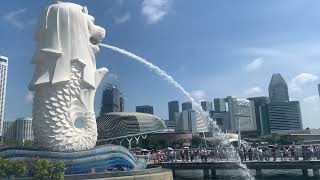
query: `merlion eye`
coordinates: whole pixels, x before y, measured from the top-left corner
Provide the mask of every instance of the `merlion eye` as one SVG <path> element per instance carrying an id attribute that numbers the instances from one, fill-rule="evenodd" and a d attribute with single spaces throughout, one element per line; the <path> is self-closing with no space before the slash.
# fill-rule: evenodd
<path id="1" fill-rule="evenodd" d="M 88 14 L 88 10 L 86 6 L 85 5 L 82 9 L 82 12 L 86 14 Z"/>

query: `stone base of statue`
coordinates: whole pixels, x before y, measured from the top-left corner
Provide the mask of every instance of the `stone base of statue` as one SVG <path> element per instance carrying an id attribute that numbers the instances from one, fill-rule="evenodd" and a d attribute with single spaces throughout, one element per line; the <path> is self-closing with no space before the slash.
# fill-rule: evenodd
<path id="1" fill-rule="evenodd" d="M 19 160 L 23 161 L 27 163 L 37 158 L 48 159 L 54 161 L 64 161 L 65 165 L 65 174 L 76 174 L 97 173 L 111 171 L 132 171 L 132 170 L 145 168 L 145 163 L 138 163 L 130 152 L 126 148 L 122 146 L 112 145 L 106 145 L 104 146 L 98 146 L 90 150 L 81 151 L 77 152 L 60 152 L 50 151 L 46 148 L 32 147 L 8 147 L 0 149 L 0 158 L 12 160 Z"/>

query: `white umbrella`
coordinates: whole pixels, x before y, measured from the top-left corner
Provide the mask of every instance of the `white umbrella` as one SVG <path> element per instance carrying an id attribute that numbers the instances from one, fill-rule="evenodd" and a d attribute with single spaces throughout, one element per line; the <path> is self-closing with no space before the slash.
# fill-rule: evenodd
<path id="1" fill-rule="evenodd" d="M 174 150 L 170 147 L 166 148 L 171 151 Z"/>

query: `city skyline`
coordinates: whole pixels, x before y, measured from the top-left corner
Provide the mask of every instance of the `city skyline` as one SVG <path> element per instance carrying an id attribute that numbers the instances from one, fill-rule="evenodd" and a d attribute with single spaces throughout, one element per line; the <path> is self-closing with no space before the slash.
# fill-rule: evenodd
<path id="1" fill-rule="evenodd" d="M 150 61 L 158 65 L 169 73 L 199 100 L 212 100 L 217 97 L 235 96 L 243 98 L 268 95 L 268 84 L 273 73 L 281 73 L 288 83 L 289 93 L 292 100 L 299 100 L 301 104 L 302 116 L 304 127 L 314 127 L 319 128 L 320 106 L 317 84 L 319 83 L 320 62 L 317 60 L 320 55 L 317 51 L 320 46 L 320 40 L 318 36 L 317 15 L 317 1 L 302 2 L 296 1 L 269 2 L 253 3 L 250 7 L 248 1 L 234 3 L 206 1 L 200 4 L 195 2 L 185 3 L 179 0 L 165 1 L 169 3 L 164 7 L 162 16 L 153 16 L 142 10 L 148 5 L 142 3 L 111 1 L 106 2 L 96 1 L 95 3 L 77 0 L 73 2 L 88 6 L 95 17 L 97 22 L 107 29 L 107 35 L 106 42 L 126 49 L 145 57 Z M 0 8 L 0 22 L 3 28 L 0 37 L 3 41 L 0 51 L 1 55 L 8 56 L 11 62 L 8 77 L 6 112 L 6 120 L 13 120 L 18 117 L 31 116 L 32 94 L 26 90 L 32 74 L 33 68 L 30 62 L 35 46 L 32 40 L 36 18 L 42 8 L 52 2 L 48 0 L 35 3 L 16 1 L 10 1 Z M 149 104 L 154 106 L 155 114 L 167 120 L 167 102 L 174 100 L 181 102 L 188 101 L 182 94 L 146 69 L 138 64 L 121 55 L 110 52 L 101 48 L 101 52 L 96 59 L 99 66 L 105 65 L 112 70 L 104 81 L 115 83 L 120 87 L 123 92 L 126 104 L 126 111 L 133 111 L 136 105 Z M 96 111 L 99 112 L 103 87 L 100 87 L 96 101 Z M 198 14 L 190 11 L 194 8 L 201 8 L 202 12 Z M 306 12 L 302 17 L 298 12 Z M 197 23 L 190 26 L 190 22 Z M 254 9 L 249 8 L 254 5 Z"/>

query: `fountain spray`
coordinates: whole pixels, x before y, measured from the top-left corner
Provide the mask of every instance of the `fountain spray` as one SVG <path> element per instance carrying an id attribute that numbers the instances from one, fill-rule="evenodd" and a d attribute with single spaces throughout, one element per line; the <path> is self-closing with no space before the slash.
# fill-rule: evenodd
<path id="1" fill-rule="evenodd" d="M 214 120 L 210 118 L 208 113 L 202 110 L 200 103 L 194 99 L 188 91 L 186 91 L 184 87 L 176 81 L 173 77 L 168 74 L 163 70 L 162 69 L 143 58 L 123 49 L 113 46 L 101 43 L 99 45 L 103 47 L 107 48 L 111 50 L 122 54 L 134 59 L 148 67 L 151 71 L 153 71 L 158 75 L 162 77 L 171 84 L 182 92 L 195 106 L 195 107 L 200 110 L 196 110 L 198 118 L 201 118 L 202 121 L 207 121 L 212 128 L 213 128 L 215 133 L 214 134 L 215 136 L 222 140 L 224 146 L 227 146 L 227 151 L 228 149 L 232 150 L 228 154 L 229 157 L 237 163 L 240 167 L 242 171 L 241 172 L 243 177 L 250 180 L 254 180 L 255 178 L 251 176 L 249 169 L 247 168 L 245 164 L 242 164 L 239 156 L 235 149 L 229 142 L 228 138 L 225 133 L 222 132 Z"/>

